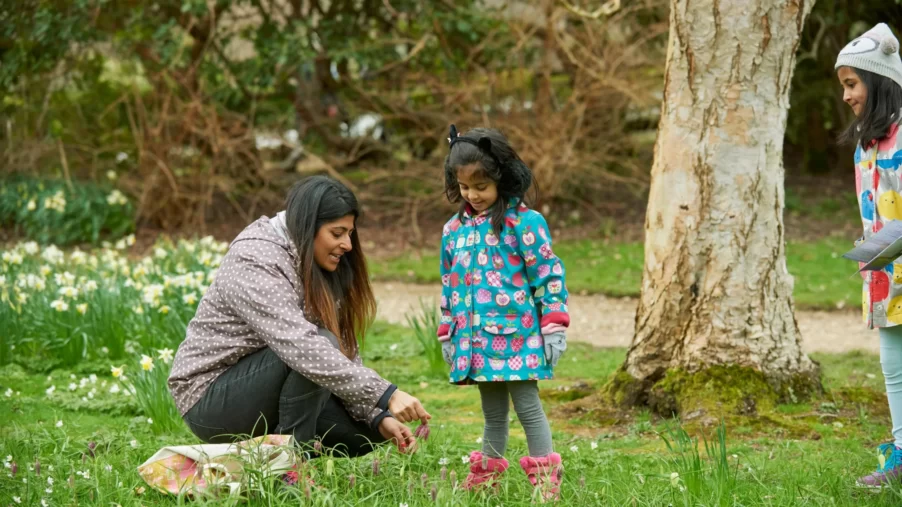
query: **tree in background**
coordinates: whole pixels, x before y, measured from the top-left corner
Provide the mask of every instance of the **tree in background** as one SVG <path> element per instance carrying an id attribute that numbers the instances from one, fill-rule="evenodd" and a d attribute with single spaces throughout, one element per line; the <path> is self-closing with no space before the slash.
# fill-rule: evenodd
<path id="1" fill-rule="evenodd" d="M 803 353 L 792 303 L 793 280 L 786 269 L 783 218 L 784 196 L 783 142 L 793 69 L 800 36 L 813 1 L 800 0 L 673 0 L 664 93 L 645 227 L 645 265 L 635 333 L 624 364 L 609 387 L 618 400 L 629 405 L 648 405 L 661 415 L 709 410 L 750 413 L 781 399 L 820 391 L 819 366 Z"/>

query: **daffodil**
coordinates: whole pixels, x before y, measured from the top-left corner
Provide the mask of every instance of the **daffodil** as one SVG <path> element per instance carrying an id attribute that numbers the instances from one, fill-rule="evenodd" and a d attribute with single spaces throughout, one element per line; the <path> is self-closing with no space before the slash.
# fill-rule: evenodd
<path id="1" fill-rule="evenodd" d="M 193 293 L 185 294 L 182 299 L 185 303 L 185 304 L 193 306 L 197 301 L 197 298 L 196 293 L 191 292 Z"/>
<path id="2" fill-rule="evenodd" d="M 63 312 L 68 310 L 69 306 L 67 303 L 61 300 L 54 300 L 50 305 L 53 309 L 59 312 Z"/>
<path id="3" fill-rule="evenodd" d="M 84 315 L 85 315 L 88 309 L 88 305 L 85 303 L 80 304 L 76 305 L 76 309 L 79 314 Z"/>
<path id="4" fill-rule="evenodd" d="M 77 288 L 70 286 L 66 286 L 60 288 L 58 292 L 61 295 L 68 298 L 75 298 L 78 296 L 79 292 Z"/>
<path id="5" fill-rule="evenodd" d="M 165 305 L 164 305 L 160 307 L 158 311 L 160 314 L 167 315 L 170 311 L 171 310 L 169 306 Z"/>
<path id="6" fill-rule="evenodd" d="M 111 373 L 114 378 L 118 378 L 122 375 L 124 370 L 124 366 L 117 367 L 113 366 L 111 366 Z"/>
<path id="7" fill-rule="evenodd" d="M 151 371 L 154 367 L 153 363 L 153 359 L 149 356 L 143 354 L 140 363 L 141 366 L 144 371 Z"/>
<path id="8" fill-rule="evenodd" d="M 166 364 L 173 360 L 174 351 L 171 349 L 165 348 L 167 349 L 158 350 L 158 359 L 162 361 Z"/>

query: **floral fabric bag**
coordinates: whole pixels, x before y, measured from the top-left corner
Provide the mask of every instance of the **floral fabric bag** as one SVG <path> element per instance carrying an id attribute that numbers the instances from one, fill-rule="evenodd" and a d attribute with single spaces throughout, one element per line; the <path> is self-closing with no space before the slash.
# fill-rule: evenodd
<path id="1" fill-rule="evenodd" d="M 173 446 L 164 447 L 137 468 L 139 474 L 149 486 L 163 493 L 178 495 L 185 494 L 192 496 L 212 495 L 216 496 L 226 493 L 231 496 L 238 495 L 250 480 L 284 474 L 294 468 L 297 459 L 293 447 L 293 437 L 289 435 L 267 435 L 231 444 L 212 444 Z"/>

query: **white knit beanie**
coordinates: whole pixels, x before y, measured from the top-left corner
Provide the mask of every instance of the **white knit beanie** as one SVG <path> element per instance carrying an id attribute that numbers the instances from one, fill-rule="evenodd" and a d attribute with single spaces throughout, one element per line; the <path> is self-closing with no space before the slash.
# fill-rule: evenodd
<path id="1" fill-rule="evenodd" d="M 844 66 L 865 70 L 891 79 L 902 87 L 902 60 L 899 53 L 899 42 L 890 29 L 886 24 L 881 23 L 851 42 L 840 51 L 834 70 Z"/>

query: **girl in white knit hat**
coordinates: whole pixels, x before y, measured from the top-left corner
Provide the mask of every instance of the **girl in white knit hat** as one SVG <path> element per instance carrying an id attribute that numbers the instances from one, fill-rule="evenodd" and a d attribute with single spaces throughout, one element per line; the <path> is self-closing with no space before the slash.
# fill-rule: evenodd
<path id="1" fill-rule="evenodd" d="M 886 24 L 880 24 L 851 42 L 840 52 L 835 67 L 844 92 L 843 99 L 852 109 L 856 118 L 842 136 L 842 140 L 855 144 L 855 180 L 864 233 L 862 240 L 869 238 L 889 222 L 902 219 L 902 137 L 899 133 L 899 122 L 902 115 L 902 61 L 899 54 L 899 42 Z M 902 324 L 902 259 L 880 270 L 863 272 L 863 317 L 869 328 L 878 328 L 880 342 L 880 357 L 891 414 L 894 442 L 879 446 L 879 465 L 876 471 L 857 480 L 859 487 L 879 488 L 889 483 L 902 481 Z"/>

